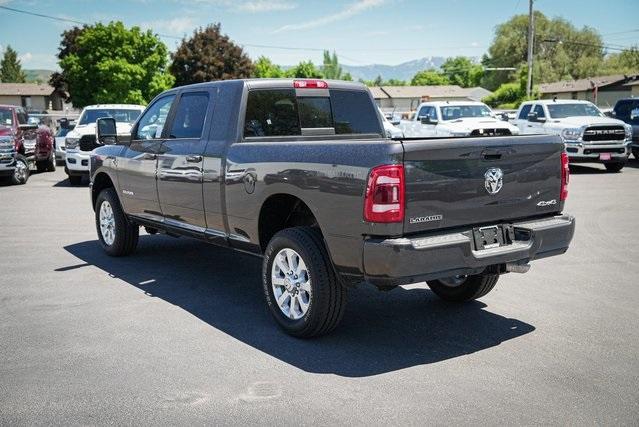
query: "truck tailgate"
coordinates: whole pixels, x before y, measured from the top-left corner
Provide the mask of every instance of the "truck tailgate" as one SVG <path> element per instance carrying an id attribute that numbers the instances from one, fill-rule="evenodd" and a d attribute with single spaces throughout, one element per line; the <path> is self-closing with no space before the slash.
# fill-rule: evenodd
<path id="1" fill-rule="evenodd" d="M 544 135 L 525 136 L 430 139 L 403 139 L 406 187 L 404 233 L 409 233 L 469 225 L 494 224 L 511 220 L 558 212 L 564 208 L 560 200 L 561 180 L 561 154 L 565 146 L 559 137 Z"/>

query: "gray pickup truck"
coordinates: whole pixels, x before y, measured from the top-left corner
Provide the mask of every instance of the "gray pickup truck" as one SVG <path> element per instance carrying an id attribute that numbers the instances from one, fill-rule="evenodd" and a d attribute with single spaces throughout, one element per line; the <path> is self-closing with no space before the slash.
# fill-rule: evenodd
<path id="1" fill-rule="evenodd" d="M 156 96 L 134 125 L 129 139 L 116 135 L 114 119 L 106 118 L 97 120 L 97 145 L 90 157 L 91 194 L 99 242 L 110 256 L 124 256 L 135 250 L 141 225 L 149 232 L 191 237 L 263 257 L 262 285 L 267 304 L 277 323 L 289 334 L 305 338 L 332 331 L 343 317 L 348 287 L 367 282 L 385 291 L 403 284 L 425 281 L 435 294 L 448 301 L 465 302 L 488 294 L 502 273 L 528 271 L 529 261 L 565 253 L 574 234 L 575 218 L 562 213 L 566 197 L 569 171 L 563 141 L 557 136 L 544 135 L 431 139 L 385 139 L 381 119 L 367 87 L 357 83 L 319 80 L 262 79 L 212 82 L 176 88 Z"/>

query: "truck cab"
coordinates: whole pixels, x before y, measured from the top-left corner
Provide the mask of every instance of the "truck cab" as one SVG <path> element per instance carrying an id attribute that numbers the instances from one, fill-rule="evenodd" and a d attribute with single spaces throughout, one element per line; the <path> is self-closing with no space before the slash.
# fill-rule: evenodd
<path id="1" fill-rule="evenodd" d="M 96 119 L 103 117 L 113 117 L 117 124 L 117 131 L 119 135 L 125 136 L 130 134 L 132 125 L 144 109 L 145 106 L 129 104 L 102 104 L 100 105 L 92 105 L 84 107 L 74 127 L 66 134 L 64 142 L 65 152 L 64 151 L 65 171 L 71 184 L 76 185 L 80 184 L 84 176 L 88 177 L 89 171 L 89 154 L 96 146 Z"/>
<path id="2" fill-rule="evenodd" d="M 617 119 L 622 121 L 628 125 L 632 126 L 632 135 L 631 150 L 636 160 L 639 160 L 639 98 L 632 98 L 622 99 L 617 101 L 612 111 L 612 116 Z"/>
<path id="3" fill-rule="evenodd" d="M 401 120 L 399 127 L 403 132 L 405 137 L 452 137 L 475 136 L 492 136 L 515 135 L 519 134 L 519 129 L 511 124 L 499 119 L 486 104 L 474 101 L 441 101 L 436 102 L 425 102 L 420 104 L 412 120 Z"/>
<path id="4" fill-rule="evenodd" d="M 515 123 L 522 134 L 543 134 L 560 136 L 566 145 L 566 151 L 571 163 L 602 163 L 609 172 L 618 172 L 625 166 L 631 149 L 632 127 L 617 119 L 607 117 L 591 102 L 579 100 L 556 100 L 545 100 L 529 101 L 522 103 L 518 110 Z"/>

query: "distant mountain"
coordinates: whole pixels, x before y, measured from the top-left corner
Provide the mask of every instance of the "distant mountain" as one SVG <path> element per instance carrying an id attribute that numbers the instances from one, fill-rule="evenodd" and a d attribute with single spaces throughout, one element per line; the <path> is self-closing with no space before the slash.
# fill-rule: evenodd
<path id="1" fill-rule="evenodd" d="M 376 64 L 359 66 L 345 65 L 341 64 L 343 71 L 351 74 L 354 80 L 364 79 L 365 80 L 374 80 L 377 76 L 381 76 L 383 80 L 395 79 L 404 80 L 411 80 L 416 73 L 423 70 L 432 68 L 437 69 L 448 59 L 444 57 L 424 57 L 424 58 L 413 60 L 396 65 L 388 65 Z"/>
<path id="2" fill-rule="evenodd" d="M 39 69 L 24 69 L 26 76 L 26 81 L 29 83 L 34 83 L 39 81 L 43 83 L 47 83 L 51 75 L 54 71 L 53 70 Z"/>

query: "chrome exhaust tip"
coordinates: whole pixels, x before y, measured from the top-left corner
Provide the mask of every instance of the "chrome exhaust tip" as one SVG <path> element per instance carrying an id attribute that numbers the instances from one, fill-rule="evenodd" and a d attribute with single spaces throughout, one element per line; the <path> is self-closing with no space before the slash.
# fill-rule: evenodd
<path id="1" fill-rule="evenodd" d="M 528 272 L 530 268 L 530 264 L 526 263 L 506 263 L 506 271 L 508 272 L 519 273 L 523 273 L 521 274 Z"/>

